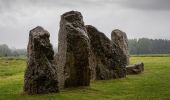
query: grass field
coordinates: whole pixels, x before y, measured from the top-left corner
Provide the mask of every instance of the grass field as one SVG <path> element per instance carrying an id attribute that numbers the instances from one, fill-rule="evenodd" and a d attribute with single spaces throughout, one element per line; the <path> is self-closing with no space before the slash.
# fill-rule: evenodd
<path id="1" fill-rule="evenodd" d="M 23 83 L 23 77 L 25 66 L 25 60 L 23 59 L 3 59 L 5 58 L 0 59 L 0 100 L 170 100 L 170 56 L 164 56 L 154 57 L 144 56 L 136 57 L 138 56 L 134 56 L 130 58 L 131 63 L 134 63 L 142 61 L 145 63 L 145 69 L 144 73 L 137 75 L 129 75 L 125 78 L 113 80 L 97 81 L 93 81 L 89 87 L 70 88 L 68 89 L 63 90 L 59 93 L 48 94 L 44 95 L 34 95 L 30 96 L 22 93 Z"/>

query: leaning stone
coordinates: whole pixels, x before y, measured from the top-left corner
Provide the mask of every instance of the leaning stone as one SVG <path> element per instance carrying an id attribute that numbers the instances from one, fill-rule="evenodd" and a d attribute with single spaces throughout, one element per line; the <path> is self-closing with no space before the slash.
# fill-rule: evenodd
<path id="1" fill-rule="evenodd" d="M 90 69 L 89 65 L 90 47 L 89 40 L 86 29 L 84 25 L 83 18 L 80 12 L 74 11 L 64 13 L 61 17 L 59 35 L 58 54 L 56 57 L 56 59 L 58 59 L 57 67 L 58 71 L 59 85 L 60 88 L 68 87 L 83 86 L 88 86 L 90 83 Z"/>
<path id="2" fill-rule="evenodd" d="M 111 38 L 112 42 L 118 46 L 119 47 L 120 47 L 124 54 L 125 56 L 126 54 L 126 61 L 125 59 L 127 66 L 129 63 L 129 56 L 128 43 L 128 39 L 126 33 L 120 30 L 116 29 L 117 30 L 113 30 L 111 34 Z"/>
<path id="3" fill-rule="evenodd" d="M 50 43 L 49 36 L 50 36 L 49 32 L 48 32 L 41 27 L 37 26 L 39 27 L 37 27 L 30 31 L 29 36 L 29 41 L 27 49 L 27 59 L 28 57 L 27 65 L 24 78 L 24 91 L 29 94 L 37 94 L 44 93 L 57 92 L 59 91 L 58 87 L 58 83 L 56 69 L 54 65 L 52 64 L 54 52 Z"/>
<path id="4" fill-rule="evenodd" d="M 125 65 L 126 67 L 125 59 L 126 61 L 126 57 L 127 56 L 123 55 L 123 52 L 118 46 L 111 42 L 111 40 L 105 36 L 105 34 L 99 31 L 94 27 L 90 25 L 87 25 L 86 27 L 88 35 L 90 39 L 91 48 L 93 53 L 95 57 L 93 57 L 96 63 L 95 67 L 96 73 L 96 79 L 101 80 L 103 80 L 117 78 L 125 77 L 126 75 L 126 70 Z"/>
<path id="5" fill-rule="evenodd" d="M 144 63 L 142 62 L 137 64 L 127 66 L 126 68 L 127 74 L 138 74 L 144 71 Z"/>

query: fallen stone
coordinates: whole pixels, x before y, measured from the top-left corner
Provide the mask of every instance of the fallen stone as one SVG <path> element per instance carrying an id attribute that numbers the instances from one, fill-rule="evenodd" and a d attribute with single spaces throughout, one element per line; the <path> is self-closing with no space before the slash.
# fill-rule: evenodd
<path id="1" fill-rule="evenodd" d="M 49 32 L 48 32 L 41 27 L 39 26 L 30 31 L 29 36 L 29 41 L 27 49 L 27 56 L 28 60 L 27 61 L 27 65 L 24 78 L 24 91 L 29 94 L 37 94 L 44 93 L 57 92 L 59 91 L 58 84 L 56 69 L 52 62 L 53 62 L 53 58 L 54 52 L 50 43 L 49 36 L 50 36 Z"/>
<path id="2" fill-rule="evenodd" d="M 132 65 L 128 65 L 126 68 L 126 73 L 129 74 L 138 74 L 144 71 L 144 63 L 142 62 L 137 64 Z"/>
<path id="3" fill-rule="evenodd" d="M 55 59 L 58 59 L 57 67 L 58 71 L 59 85 L 60 88 L 69 87 L 84 86 L 88 86 L 90 83 L 90 68 L 89 64 L 90 48 L 89 37 L 88 37 L 86 29 L 84 25 L 83 18 L 80 12 L 74 11 L 64 13 L 61 17 L 59 34 L 58 53 Z"/>
<path id="4" fill-rule="evenodd" d="M 94 27 L 90 25 L 87 25 L 86 27 L 88 35 L 90 39 L 91 48 L 94 55 L 94 57 L 93 57 L 96 63 L 95 64 L 96 67 L 94 67 L 96 72 L 96 79 L 101 80 L 103 80 L 117 78 L 125 77 L 126 75 L 126 70 L 125 65 L 126 67 L 125 59 L 126 61 L 126 55 L 122 55 L 124 54 L 122 50 L 118 46 L 111 42 L 111 40 L 105 36 L 105 34 L 99 31 Z"/>
<path id="5" fill-rule="evenodd" d="M 125 61 L 128 66 L 129 62 L 129 56 L 128 43 L 128 39 L 126 33 L 120 30 L 116 29 L 117 30 L 113 30 L 111 34 L 111 39 L 114 44 L 116 44 L 120 49 L 121 47 L 121 51 L 122 50 L 124 54 L 122 55 L 126 55 L 126 60 Z"/>

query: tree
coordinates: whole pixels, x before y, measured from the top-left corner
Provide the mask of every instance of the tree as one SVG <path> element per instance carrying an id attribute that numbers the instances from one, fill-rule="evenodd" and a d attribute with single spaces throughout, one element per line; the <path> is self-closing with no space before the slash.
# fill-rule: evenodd
<path id="1" fill-rule="evenodd" d="M 0 45 L 0 56 L 7 56 L 11 55 L 11 51 L 6 44 L 2 44 L 4 45 Z"/>
<path id="2" fill-rule="evenodd" d="M 166 54 L 170 53 L 170 40 L 160 39 L 153 39 L 143 38 L 139 38 L 141 39 L 136 40 L 138 39 L 129 39 L 129 50 L 130 54 Z"/>

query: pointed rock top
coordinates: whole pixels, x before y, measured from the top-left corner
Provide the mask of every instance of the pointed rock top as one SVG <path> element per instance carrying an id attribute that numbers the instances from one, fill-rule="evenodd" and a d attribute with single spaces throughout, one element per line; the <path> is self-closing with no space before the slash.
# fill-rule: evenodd
<path id="1" fill-rule="evenodd" d="M 62 15 L 61 16 L 61 17 L 70 22 L 73 22 L 77 20 L 82 20 L 83 17 L 81 13 L 77 11 L 71 11 L 67 12 Z"/>
<path id="2" fill-rule="evenodd" d="M 116 29 L 112 31 L 111 36 L 112 37 L 116 36 L 121 37 L 122 35 L 126 36 L 126 33 L 118 29 Z"/>
<path id="3" fill-rule="evenodd" d="M 46 37 L 49 37 L 50 36 L 49 32 L 42 27 L 40 26 L 38 26 L 36 27 L 30 31 L 30 35 L 33 35 L 35 38 L 40 37 L 44 37 L 42 36 Z"/>

